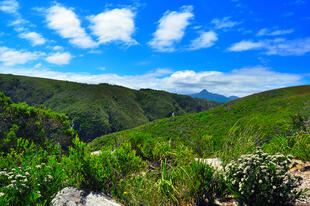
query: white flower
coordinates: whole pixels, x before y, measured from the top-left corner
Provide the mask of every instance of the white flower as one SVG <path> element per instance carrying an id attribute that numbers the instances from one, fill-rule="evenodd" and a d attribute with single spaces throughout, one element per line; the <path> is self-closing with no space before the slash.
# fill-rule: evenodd
<path id="1" fill-rule="evenodd" d="M 0 192 L 0 197 L 5 196 L 3 195 L 5 194 Z"/>

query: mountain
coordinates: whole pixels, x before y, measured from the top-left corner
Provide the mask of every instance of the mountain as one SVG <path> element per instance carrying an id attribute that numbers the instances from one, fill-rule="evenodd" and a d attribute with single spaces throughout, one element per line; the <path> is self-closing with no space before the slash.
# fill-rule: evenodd
<path id="1" fill-rule="evenodd" d="M 39 78 L 0 74 L 0 91 L 9 97 L 15 102 L 25 102 L 33 107 L 42 104 L 53 111 L 67 114 L 72 122 L 72 126 L 78 133 L 81 139 L 85 141 L 91 140 L 99 136 L 113 132 L 135 127 L 157 119 L 171 116 L 171 114 L 180 115 L 187 113 L 193 113 L 207 110 L 220 104 L 217 102 L 197 99 L 183 95 L 179 95 L 166 92 L 147 89 L 135 90 L 119 86 L 104 84 L 93 85 Z"/>
<path id="2" fill-rule="evenodd" d="M 195 98 L 201 98 L 203 99 L 215 101 L 225 103 L 229 101 L 230 101 L 240 98 L 236 96 L 232 96 L 228 97 L 222 95 L 209 92 L 205 89 L 198 93 L 188 95 Z"/>
<path id="3" fill-rule="evenodd" d="M 181 116 L 162 119 L 131 129 L 113 134 L 103 136 L 92 141 L 91 145 L 97 149 L 101 147 L 113 144 L 115 136 L 125 142 L 127 141 L 135 145 L 137 141 L 141 141 L 138 145 L 143 145 L 145 141 L 165 142 L 174 145 L 182 144 L 188 146 L 200 156 L 226 156 L 249 152 L 254 146 L 264 146 L 269 145 L 270 148 L 282 145 L 281 141 L 290 141 L 282 144 L 290 146 L 294 145 L 309 151 L 310 149 L 310 138 L 301 136 L 296 140 L 289 137 L 297 131 L 306 131 L 310 129 L 310 85 L 279 89 L 263 92 L 235 100 L 221 105 L 208 111 L 192 114 L 186 114 Z M 299 141 L 303 141 L 299 146 L 294 144 Z M 272 153 L 278 150 L 271 149 Z"/>

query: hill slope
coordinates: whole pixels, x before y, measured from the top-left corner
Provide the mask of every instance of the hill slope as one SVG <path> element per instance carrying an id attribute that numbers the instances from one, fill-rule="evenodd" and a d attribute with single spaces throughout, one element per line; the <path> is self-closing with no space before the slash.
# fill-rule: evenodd
<path id="1" fill-rule="evenodd" d="M 184 95 L 178 95 L 162 91 L 158 91 L 147 89 L 143 89 L 138 91 L 119 86 L 115 86 L 107 84 L 92 85 L 63 81 L 11 75 L 0 74 L 0 91 L 11 98 L 16 102 L 25 102 L 32 106 L 36 106 L 42 104 L 54 111 L 66 113 L 72 121 L 72 126 L 78 133 L 81 139 L 86 140 L 91 140 L 99 136 L 113 132 L 134 127 L 156 119 L 159 119 L 170 116 L 172 112 L 178 115 L 203 111 L 218 105 L 219 103 L 192 98 Z"/>
<path id="2" fill-rule="evenodd" d="M 226 96 L 213 93 L 209 92 L 205 89 L 198 93 L 188 95 L 195 98 L 201 98 L 203 99 L 215 101 L 225 103 L 229 101 L 230 101 L 240 98 L 236 96 L 234 96 L 226 97 Z"/>
<path id="3" fill-rule="evenodd" d="M 151 141 L 155 140 L 160 141 L 165 141 L 169 140 L 173 144 L 181 143 L 190 147 L 200 156 L 211 156 L 223 152 L 237 155 L 245 152 L 252 147 L 269 143 L 273 139 L 282 135 L 291 135 L 296 131 L 306 130 L 309 126 L 310 108 L 310 85 L 287 88 L 269 91 L 253 95 L 226 103 L 209 111 L 162 119 L 136 128 L 104 136 L 96 139 L 91 143 L 94 148 L 115 144 L 115 139 L 123 141 L 128 141 L 133 144 L 137 144 L 137 139 L 143 144 L 144 139 Z M 310 145 L 308 142 L 307 146 L 310 151 Z"/>

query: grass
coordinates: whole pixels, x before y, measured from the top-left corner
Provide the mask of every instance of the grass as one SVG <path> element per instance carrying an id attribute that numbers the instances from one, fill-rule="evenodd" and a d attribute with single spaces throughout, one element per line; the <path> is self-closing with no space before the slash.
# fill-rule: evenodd
<path id="1" fill-rule="evenodd" d="M 181 143 L 191 148 L 199 156 L 205 157 L 216 156 L 221 156 L 225 158 L 229 158 L 245 153 L 252 151 L 253 147 L 271 144 L 274 138 L 280 136 L 286 137 L 290 136 L 295 137 L 293 132 L 303 130 L 309 126 L 310 102 L 310 85 L 305 86 L 293 87 L 269 91 L 253 95 L 224 104 L 208 111 L 197 113 L 162 119 L 131 129 L 103 136 L 92 141 L 91 144 L 95 149 L 114 144 L 114 137 L 130 142 L 135 141 L 138 137 L 142 137 L 147 141 L 151 139 L 159 141 L 171 141 L 175 144 Z M 304 154 L 297 156 L 302 158 L 306 155 Z"/>

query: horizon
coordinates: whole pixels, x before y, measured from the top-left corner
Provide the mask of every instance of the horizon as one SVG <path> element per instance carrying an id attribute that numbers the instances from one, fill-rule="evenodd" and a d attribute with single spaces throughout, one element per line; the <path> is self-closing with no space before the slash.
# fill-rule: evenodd
<path id="1" fill-rule="evenodd" d="M 209 1 L 145 2 L 137 0 L 107 1 L 78 2 L 70 0 L 62 1 L 50 1 L 0 0 L 1 29 L 0 34 L 0 73 L 36 77 L 92 84 L 106 83 L 135 89 L 148 88 L 182 94 L 193 94 L 205 89 L 210 92 L 227 96 L 236 96 L 241 97 L 272 89 L 309 84 L 310 46 L 310 32 L 307 26 L 310 22 L 310 2 L 301 0 L 248 2 L 244 0 Z"/>

